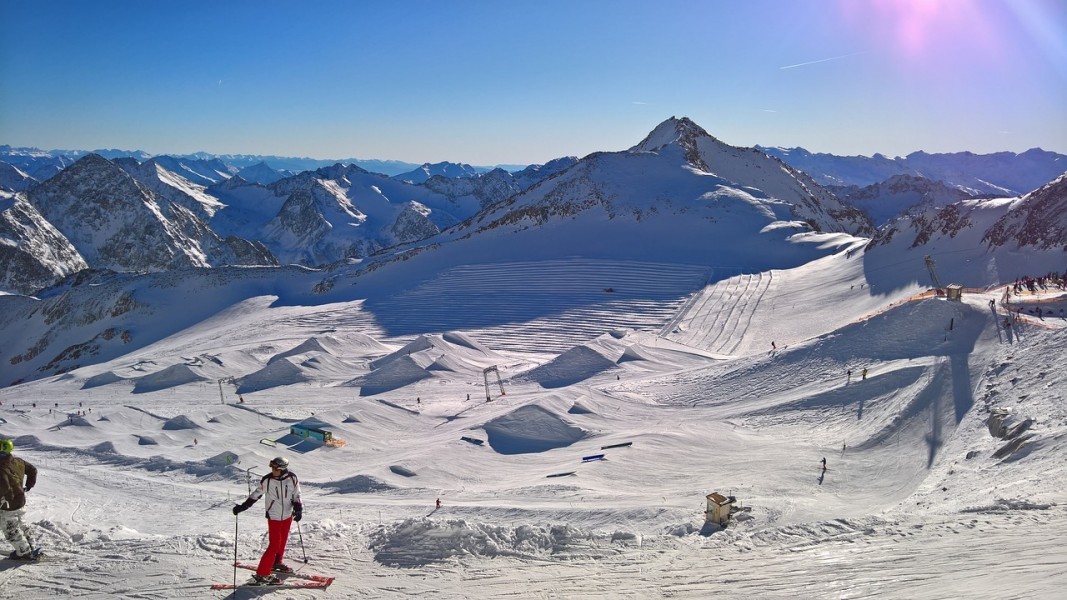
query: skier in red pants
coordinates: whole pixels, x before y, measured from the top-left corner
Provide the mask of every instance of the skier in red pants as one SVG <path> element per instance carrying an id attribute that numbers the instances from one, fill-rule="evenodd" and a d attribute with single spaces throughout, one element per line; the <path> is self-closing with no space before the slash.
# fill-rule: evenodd
<path id="1" fill-rule="evenodd" d="M 297 475 L 288 470 L 288 460 L 283 457 L 276 457 L 270 463 L 271 473 L 261 478 L 259 485 L 242 504 L 235 505 L 232 512 L 236 515 L 252 506 L 257 500 L 263 497 L 267 498 L 266 515 L 268 522 L 268 545 L 259 563 L 255 574 L 249 583 L 253 585 L 276 585 L 281 583 L 280 579 L 271 572 L 292 573 L 292 568 L 282 562 L 292 522 L 302 520 L 302 505 Z"/>

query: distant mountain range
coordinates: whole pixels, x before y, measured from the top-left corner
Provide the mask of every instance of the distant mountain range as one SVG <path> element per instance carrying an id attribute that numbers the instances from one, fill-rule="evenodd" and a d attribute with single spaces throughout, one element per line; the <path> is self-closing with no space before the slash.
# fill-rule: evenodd
<path id="1" fill-rule="evenodd" d="M 1031 192 L 1067 172 L 1067 156 L 1035 148 L 1022 153 L 1002 152 L 982 155 L 966 152 L 939 154 L 915 152 L 903 157 L 890 158 L 877 153 L 873 157 L 857 156 L 841 156 L 810 152 L 800 147 L 791 149 L 756 146 L 761 150 L 810 175 L 822 185 L 833 187 L 844 186 L 866 186 L 885 181 L 897 175 L 908 175 L 943 182 L 950 187 L 958 188 L 973 196 L 1015 196 Z"/>
<path id="2" fill-rule="evenodd" d="M 226 170 L 235 173 L 243 169 L 261 164 L 275 171 L 294 173 L 317 169 L 339 163 L 355 165 L 367 171 L 391 176 L 404 174 L 430 166 L 432 174 L 445 174 L 443 170 L 461 167 L 481 173 L 500 168 L 510 171 L 520 171 L 529 165 L 470 166 L 453 163 L 419 164 L 393 160 L 347 158 L 341 159 L 314 159 L 306 157 L 290 157 L 271 155 L 216 154 L 198 152 L 185 155 L 164 155 L 170 160 L 184 161 L 199 164 L 205 162 L 218 161 L 226 165 Z M 141 162 L 158 157 L 143 151 L 110 149 L 90 150 L 44 150 L 26 147 L 16 147 L 0 144 L 0 161 L 18 167 L 39 181 L 46 179 L 79 158 L 91 153 L 108 159 L 133 158 Z"/>
<path id="3" fill-rule="evenodd" d="M 844 199 L 801 171 L 760 150 L 726 145 L 686 118 L 671 117 L 628 150 L 562 159 L 512 174 L 502 169 L 456 179 L 434 174 L 420 186 L 350 165 L 338 164 L 255 184 L 207 159 L 157 160 L 87 154 L 52 177 L 21 192 L 0 192 L 0 292 L 0 328 L 21 344 L 5 356 L 3 382 L 12 383 L 57 374 L 140 347 L 214 313 L 198 302 L 197 291 L 227 288 L 233 300 L 274 297 L 277 302 L 316 304 L 359 301 L 378 315 L 442 306 L 435 322 L 448 323 L 448 307 L 462 305 L 468 315 L 484 310 L 506 319 L 493 297 L 494 285 L 520 285 L 536 304 L 539 280 L 518 275 L 502 281 L 460 276 L 445 298 L 425 297 L 434 284 L 461 272 L 509 272 L 530 263 L 581 266 L 606 261 L 685 270 L 686 287 L 718 281 L 740 273 L 774 273 L 841 253 L 873 276 L 871 293 L 888 293 L 926 280 L 924 257 L 933 256 L 945 281 L 979 285 L 1067 268 L 1067 174 L 1021 196 L 975 199 L 941 182 L 902 174 L 866 188 L 853 188 Z M 576 273 L 568 277 L 576 299 L 624 297 L 628 280 L 620 274 L 605 288 Z M 141 325 L 142 317 L 161 305 L 183 307 L 152 331 Z M 865 208 L 883 218 L 879 201 L 903 211 L 876 230 Z M 204 186 L 174 172 L 195 166 L 197 175 L 220 180 Z M 551 320 L 553 307 L 545 305 L 544 318 Z"/>
<path id="4" fill-rule="evenodd" d="M 767 246 L 759 269 L 786 268 L 824 254 L 835 246 L 806 243 L 818 234 L 872 237 L 876 227 L 908 229 L 895 219 L 920 220 L 994 190 L 1027 185 L 1061 168 L 1030 191 L 1064 174 L 1064 156 L 1036 150 L 1017 155 L 910 155 L 905 161 L 809 154 L 805 151 L 730 147 L 688 119 L 671 117 L 630 150 L 562 158 L 515 172 L 497 168 L 484 173 L 469 165 L 427 164 L 391 176 L 342 162 L 293 173 L 268 164 L 267 157 L 226 157 L 201 154 L 177 158 L 111 150 L 100 153 L 43 152 L 0 145 L 0 254 L 6 259 L 0 277 L 0 291 L 30 294 L 85 269 L 154 272 L 193 267 L 299 265 L 314 267 L 355 260 L 366 273 L 429 251 L 446 263 L 452 249 L 477 247 L 481 260 L 521 260 L 535 254 L 703 262 L 710 253 L 719 265 L 752 262 L 731 254 L 748 245 L 727 240 L 757 239 Z M 900 169 L 921 170 L 941 177 L 895 172 L 862 188 L 858 183 Z M 1037 239 L 1006 235 L 983 238 L 988 243 Z M 809 165 L 815 175 L 789 163 L 789 159 Z M 1041 213 L 1055 220 L 1058 205 Z M 1058 199 L 1059 187 L 1045 194 Z M 841 183 L 827 188 L 818 181 Z"/>

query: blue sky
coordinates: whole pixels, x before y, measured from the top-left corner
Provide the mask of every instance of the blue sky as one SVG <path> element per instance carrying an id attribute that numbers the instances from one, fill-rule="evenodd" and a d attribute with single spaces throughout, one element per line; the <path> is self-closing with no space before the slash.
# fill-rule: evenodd
<path id="1" fill-rule="evenodd" d="M 159 153 L 213 152 L 437 162 L 445 160 L 479 165 L 540 163 L 561 156 L 628 149 L 668 116 L 687 116 L 727 143 L 740 146 L 777 145 L 838 154 L 1023 151 L 1034 146 L 1067 154 L 1067 2 L 1060 0 L 851 0 L 641 1 L 619 0 L 310 2 L 189 0 L 174 2 L 1 0 L 0 15 L 0 143 L 45 148 L 123 148 Z"/>

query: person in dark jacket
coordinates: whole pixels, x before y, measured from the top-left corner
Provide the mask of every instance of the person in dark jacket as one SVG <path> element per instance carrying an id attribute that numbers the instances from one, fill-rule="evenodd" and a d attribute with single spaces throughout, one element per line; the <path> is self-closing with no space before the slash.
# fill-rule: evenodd
<path id="1" fill-rule="evenodd" d="M 20 560 L 36 560 L 40 555 L 40 549 L 35 547 L 32 536 L 22 519 L 26 502 L 26 493 L 36 485 L 37 469 L 27 461 L 13 455 L 14 444 L 10 439 L 0 440 L 0 528 L 14 549 L 9 558 Z"/>
<path id="2" fill-rule="evenodd" d="M 268 545 L 261 558 L 255 575 L 250 583 L 254 585 L 277 585 L 281 581 L 271 572 L 284 573 L 293 573 L 292 568 L 282 562 L 292 522 L 301 520 L 303 508 L 297 476 L 288 469 L 289 465 L 288 460 L 283 457 L 277 457 L 270 461 L 271 473 L 262 477 L 258 486 L 243 503 L 234 506 L 232 514 L 236 515 L 252 506 L 259 498 L 266 498 L 266 516 L 268 523 Z"/>

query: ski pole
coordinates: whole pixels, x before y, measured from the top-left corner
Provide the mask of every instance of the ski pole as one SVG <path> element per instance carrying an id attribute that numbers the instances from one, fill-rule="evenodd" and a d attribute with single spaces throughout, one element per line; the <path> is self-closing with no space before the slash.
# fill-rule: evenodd
<path id="1" fill-rule="evenodd" d="M 236 583 L 237 577 L 238 548 L 238 538 L 239 516 L 235 514 L 235 537 L 234 548 L 235 546 L 234 555 L 233 578 L 234 591 L 233 598 L 236 599 L 237 593 Z"/>
<path id="2" fill-rule="evenodd" d="M 309 562 L 304 545 L 301 527 L 299 522 L 297 522 L 298 528 L 298 534 L 303 555 L 303 559 L 305 564 Z"/>

